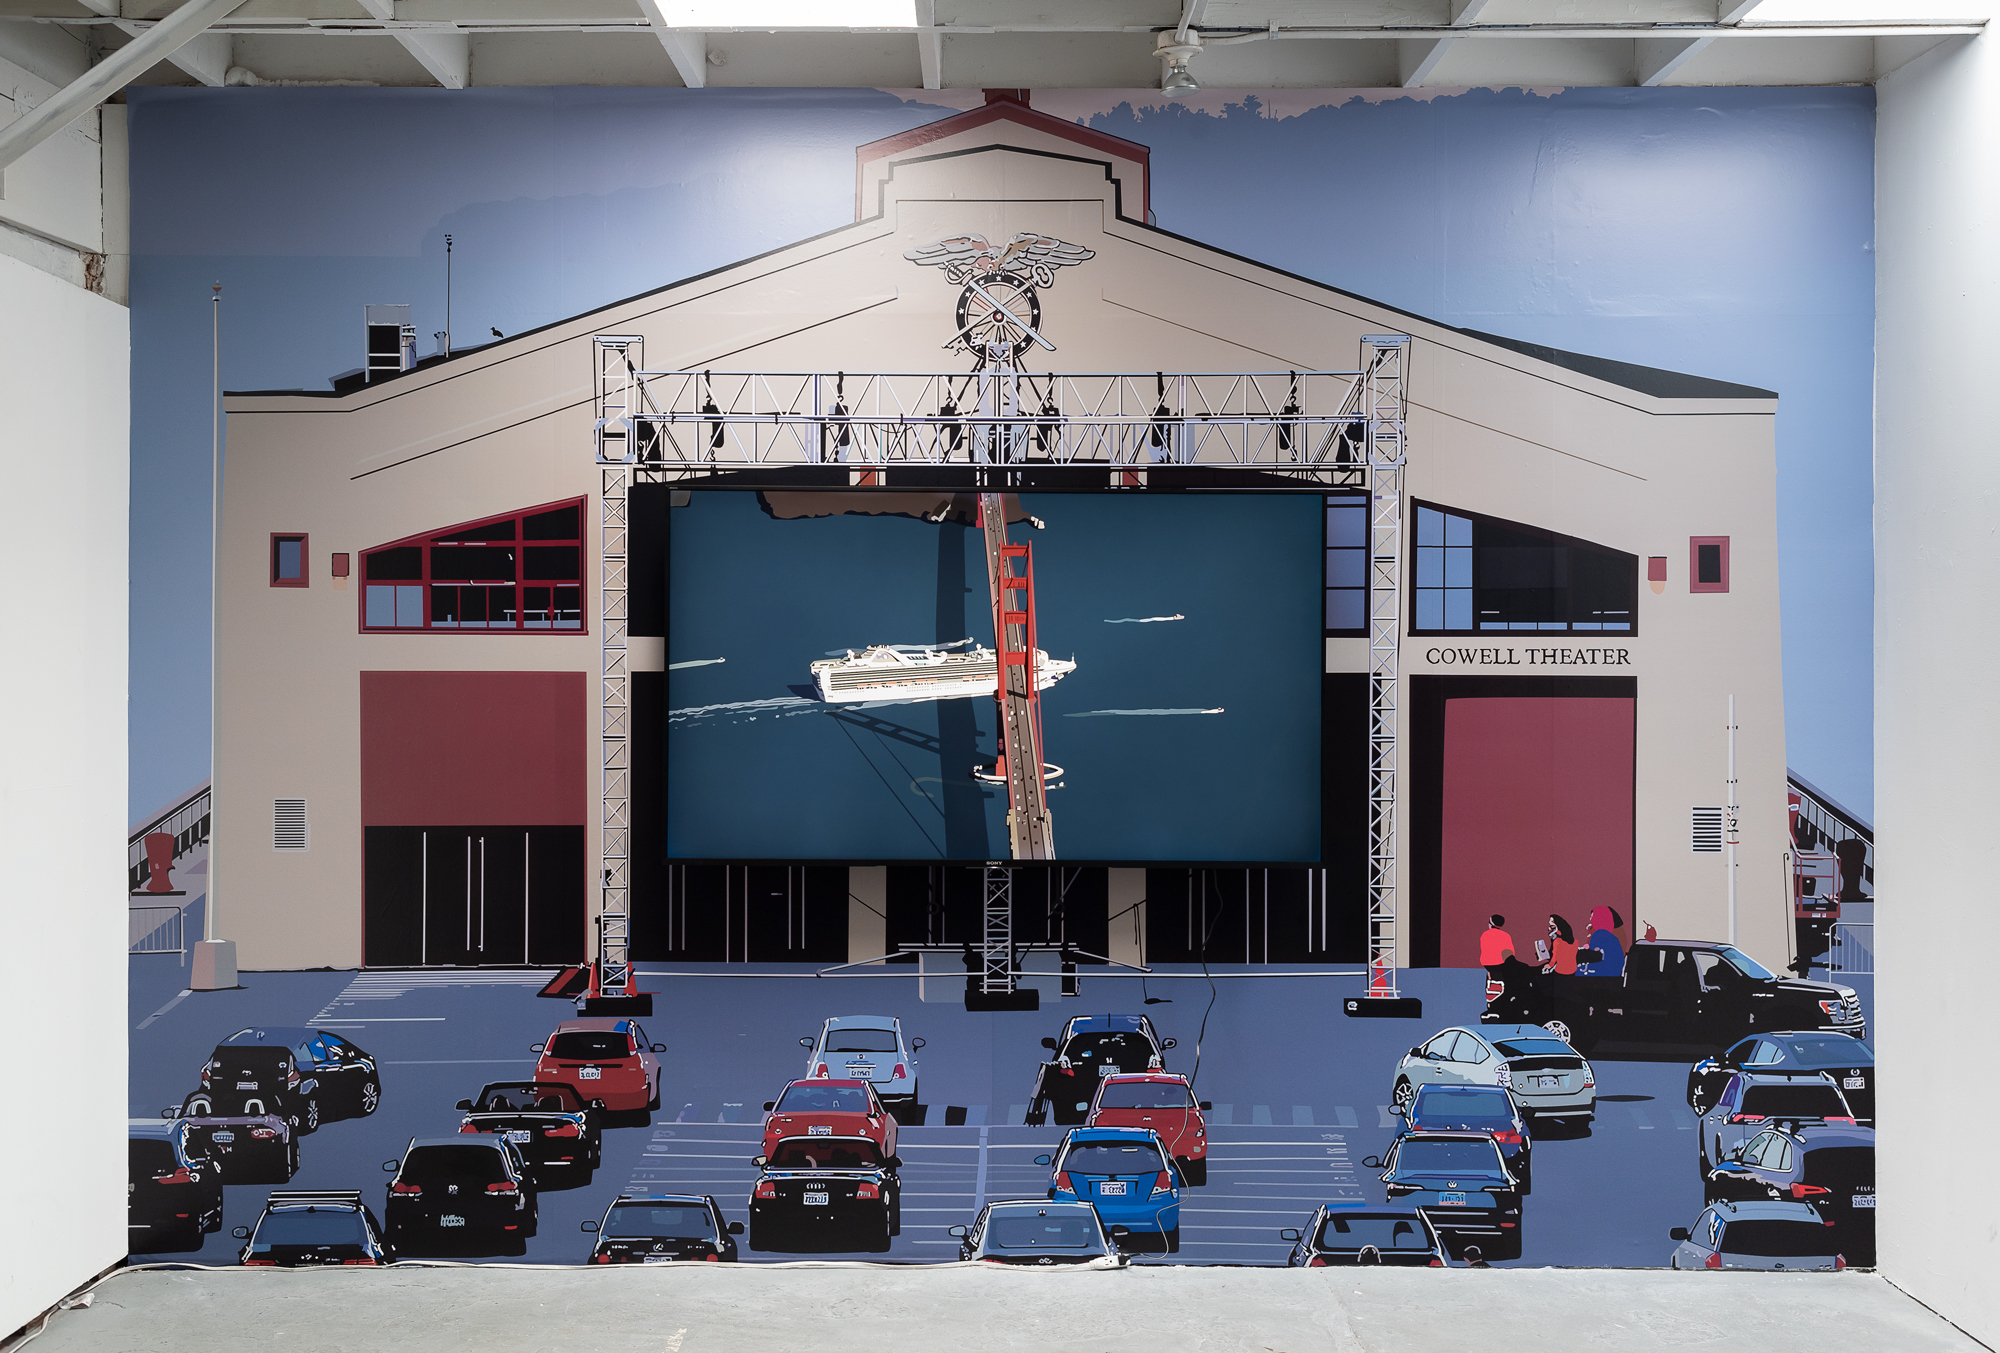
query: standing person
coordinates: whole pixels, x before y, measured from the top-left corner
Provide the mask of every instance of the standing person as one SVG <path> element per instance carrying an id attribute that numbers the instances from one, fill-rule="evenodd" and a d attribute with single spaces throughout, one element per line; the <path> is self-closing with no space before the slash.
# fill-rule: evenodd
<path id="1" fill-rule="evenodd" d="M 1541 968 L 1541 972 L 1562 975 L 1574 975 L 1577 971 L 1576 946 L 1571 925 L 1560 915 L 1550 914 L 1548 921 L 1551 953 L 1548 961 Z"/>
<path id="2" fill-rule="evenodd" d="M 1490 969 L 1500 966 L 1515 955 L 1515 946 L 1511 936 L 1504 928 L 1505 920 L 1503 915 L 1496 913 L 1489 916 L 1488 928 L 1479 936 L 1480 964 Z"/>
<path id="3" fill-rule="evenodd" d="M 1612 907 L 1602 905 L 1593 909 L 1590 916 L 1591 931 L 1587 947 L 1597 951 L 1601 957 L 1579 966 L 1578 971 L 1584 975 L 1621 976 L 1625 963 L 1625 950 L 1616 932 L 1623 924 L 1623 919 Z"/>

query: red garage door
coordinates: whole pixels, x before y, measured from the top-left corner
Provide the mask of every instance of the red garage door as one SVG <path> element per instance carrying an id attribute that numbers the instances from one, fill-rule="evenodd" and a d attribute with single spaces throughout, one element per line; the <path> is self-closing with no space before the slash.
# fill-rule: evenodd
<path id="1" fill-rule="evenodd" d="M 1633 850 L 1634 701 L 1630 698 L 1456 698 L 1445 702 L 1440 875 L 1440 962 L 1449 967 L 1477 966 L 1479 935 L 1490 913 L 1501 913 L 1526 962 L 1553 912 L 1566 918 L 1583 944 L 1592 907 L 1610 905 L 1629 921 L 1632 914 Z"/>

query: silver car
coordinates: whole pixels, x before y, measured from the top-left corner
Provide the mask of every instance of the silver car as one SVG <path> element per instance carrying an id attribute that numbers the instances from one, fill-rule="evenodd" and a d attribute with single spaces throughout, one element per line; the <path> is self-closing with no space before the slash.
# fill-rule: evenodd
<path id="1" fill-rule="evenodd" d="M 1801 1202 L 1721 1202 L 1710 1204 L 1692 1228 L 1674 1227 L 1669 1234 L 1678 1244 L 1670 1259 L 1671 1268 L 1682 1269 L 1834 1270 L 1845 1268 L 1845 1259 L 1833 1250 L 1834 1231 L 1811 1206 Z"/>
<path id="2" fill-rule="evenodd" d="M 1525 1117 L 1589 1122 L 1594 1118 L 1595 1082 L 1593 1068 L 1575 1049 L 1542 1026 L 1525 1024 L 1482 1024 L 1475 1029 L 1449 1028 L 1409 1052 L 1397 1064 L 1391 1102 L 1406 1112 L 1418 1086 L 1426 1084 L 1496 1085 L 1509 1089 Z"/>
<path id="3" fill-rule="evenodd" d="M 805 1078 L 841 1078 L 870 1081 L 890 1112 L 912 1108 L 921 1102 L 918 1093 L 918 1065 L 913 1052 L 925 1046 L 925 1039 L 906 1040 L 897 1017 L 859 1015 L 828 1018 L 817 1036 L 800 1038 L 800 1045 L 810 1050 Z"/>

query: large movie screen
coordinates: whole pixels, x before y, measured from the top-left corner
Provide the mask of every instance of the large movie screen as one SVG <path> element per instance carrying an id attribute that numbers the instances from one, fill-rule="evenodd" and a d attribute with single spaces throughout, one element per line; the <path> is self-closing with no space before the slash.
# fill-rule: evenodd
<path id="1" fill-rule="evenodd" d="M 994 779 L 997 712 L 986 543 L 973 494 L 695 491 L 669 513 L 667 850 L 674 859 L 976 860 L 1008 858 L 1007 789 Z M 1135 494 L 1007 494 L 1008 539 L 1032 546 L 1043 755 L 1056 858 L 1071 860 L 1317 862 L 1321 852 L 1322 499 L 1311 495 Z"/>

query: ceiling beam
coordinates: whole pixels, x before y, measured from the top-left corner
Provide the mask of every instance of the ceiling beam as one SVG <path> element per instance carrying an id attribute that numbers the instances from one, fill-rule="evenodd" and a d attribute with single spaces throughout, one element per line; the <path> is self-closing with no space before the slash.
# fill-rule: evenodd
<path id="1" fill-rule="evenodd" d="M 1751 12 L 1760 6 L 1765 0 L 1717 0 L 1717 21 L 1723 23 L 1738 23 L 1747 18 Z"/>
<path id="2" fill-rule="evenodd" d="M 170 63 L 206 86 L 221 87 L 225 85 L 227 72 L 233 63 L 234 38 L 226 33 L 207 31 L 192 39 L 167 58 Z M 116 25 L 130 35 L 135 36 L 143 30 L 128 21 Z M 114 5 L 117 0 L 106 0 Z"/>
<path id="3" fill-rule="evenodd" d="M 214 23 L 242 5 L 245 0 L 190 0 L 122 47 L 107 53 L 102 60 L 32 110 L 0 129 L 0 170 L 4 168 L 93 108 L 134 78 L 175 53 Z"/>
<path id="4" fill-rule="evenodd" d="M 442 87 L 455 89 L 468 87 L 470 81 L 469 62 L 469 34 L 452 28 L 422 29 L 391 27 L 388 31 L 424 68 Z M 393 23 L 395 19 L 395 0 L 355 0 L 365 11 L 375 18 Z"/>
<path id="5" fill-rule="evenodd" d="M 707 35 L 702 32 L 676 28 L 669 24 L 658 0 L 638 0 L 638 4 L 648 24 L 664 48 L 686 88 L 705 87 L 707 62 Z"/>
<path id="6" fill-rule="evenodd" d="M 1408 88 L 1422 86 L 1457 39 L 1445 37 L 1441 38 L 1400 41 L 1396 43 L 1400 86 Z"/>
<path id="7" fill-rule="evenodd" d="M 916 0 L 917 39 L 923 88 L 942 89 L 942 35 L 935 30 L 935 0 Z"/>
<path id="8" fill-rule="evenodd" d="M 1640 87 L 1660 86 L 1673 76 L 1689 61 L 1714 41 L 1712 35 L 1685 39 L 1675 38 L 1644 38 L 1635 41 L 1635 80 Z"/>

